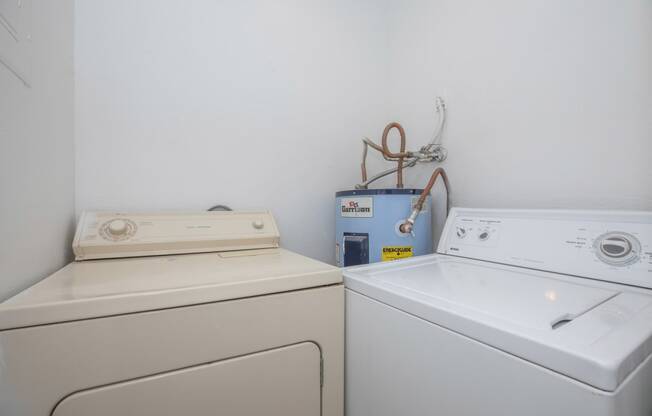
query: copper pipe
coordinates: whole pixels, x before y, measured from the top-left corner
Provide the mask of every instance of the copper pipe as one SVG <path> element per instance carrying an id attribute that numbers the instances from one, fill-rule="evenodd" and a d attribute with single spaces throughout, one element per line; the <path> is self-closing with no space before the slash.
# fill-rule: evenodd
<path id="1" fill-rule="evenodd" d="M 363 141 L 363 155 L 361 165 L 361 171 L 362 181 L 363 183 L 367 181 L 366 159 L 367 155 L 367 147 L 368 147 L 367 143 Z"/>
<path id="2" fill-rule="evenodd" d="M 404 158 L 410 156 L 405 152 L 406 140 L 405 132 L 403 128 L 398 122 L 393 122 L 388 124 L 385 128 L 383 132 L 382 139 L 382 146 L 383 154 L 388 157 L 396 158 L 398 159 L 397 182 L 397 188 L 403 188 L 403 166 Z M 400 146 L 400 153 L 392 153 L 389 149 L 387 143 L 388 135 L 392 128 L 395 128 L 399 131 L 401 143 Z"/>
<path id="3" fill-rule="evenodd" d="M 368 140 L 365 140 L 365 142 L 368 146 L 384 154 L 382 155 L 385 157 L 386 157 L 384 153 L 383 148 L 367 138 L 364 138 Z"/>
<path id="4" fill-rule="evenodd" d="M 395 158 L 391 158 L 386 155 L 382 147 L 378 145 L 368 138 L 365 137 L 362 141 L 363 143 L 363 150 L 361 166 L 361 174 L 363 183 L 367 181 L 368 179 L 366 165 L 366 160 L 369 147 L 381 153 L 384 159 L 388 161 L 399 161 Z"/>
<path id="5" fill-rule="evenodd" d="M 415 209 L 422 210 L 425 201 L 427 197 L 430 193 L 438 177 L 441 176 L 443 180 L 446 191 L 448 197 L 450 186 L 448 178 L 446 173 L 444 169 L 438 166 L 434 171 L 427 185 L 422 192 L 419 199 L 415 205 Z"/>
<path id="6" fill-rule="evenodd" d="M 447 215 L 448 216 L 450 204 L 450 186 L 447 175 L 443 168 L 439 167 L 433 172 L 427 185 L 422 192 L 416 203 L 410 216 L 399 226 L 399 230 L 404 233 L 411 233 L 413 229 L 414 224 L 419 213 L 423 208 L 423 206 L 427 197 L 430 193 L 438 177 L 442 177 L 446 191 Z"/>

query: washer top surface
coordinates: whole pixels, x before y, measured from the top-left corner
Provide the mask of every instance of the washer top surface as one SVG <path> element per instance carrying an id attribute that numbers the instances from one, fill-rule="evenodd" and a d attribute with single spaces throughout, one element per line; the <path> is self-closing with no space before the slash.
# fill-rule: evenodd
<path id="1" fill-rule="evenodd" d="M 652 297 L 644 290 L 539 271 L 436 254 L 399 262 L 352 268 L 344 271 L 345 283 L 349 289 L 458 333 L 603 390 L 612 391 L 643 361 L 652 353 Z"/>
<path id="2" fill-rule="evenodd" d="M 606 391 L 615 391 L 627 376 L 652 354 L 652 212 L 469 209 L 454 208 L 448 217 L 438 248 L 438 254 L 398 262 L 345 269 L 345 284 L 352 290 L 466 336 Z"/>
<path id="3" fill-rule="evenodd" d="M 73 262 L 37 284 L 0 304 L 0 330 L 51 323 L 182 306 L 276 293 L 340 283 L 342 278 L 340 269 L 282 249 L 266 249 L 229 252 L 95 260 Z"/>

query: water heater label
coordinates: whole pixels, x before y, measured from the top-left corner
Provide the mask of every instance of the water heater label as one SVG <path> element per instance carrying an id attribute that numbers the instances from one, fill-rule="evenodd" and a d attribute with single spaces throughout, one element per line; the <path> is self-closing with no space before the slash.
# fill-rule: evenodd
<path id="1" fill-rule="evenodd" d="M 373 198 L 369 197 L 362 197 L 358 198 L 341 198 L 340 208 L 341 216 L 343 217 L 366 218 L 373 217 Z"/>
<path id="2" fill-rule="evenodd" d="M 395 260 L 412 257 L 413 255 L 413 246 L 385 246 L 382 249 L 381 261 L 390 261 Z"/>

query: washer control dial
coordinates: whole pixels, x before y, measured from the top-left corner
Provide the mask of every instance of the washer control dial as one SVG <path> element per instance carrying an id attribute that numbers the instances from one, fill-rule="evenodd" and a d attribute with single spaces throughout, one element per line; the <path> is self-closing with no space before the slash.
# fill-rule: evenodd
<path id="1" fill-rule="evenodd" d="M 128 219 L 118 218 L 114 218 L 102 224 L 100 228 L 100 234 L 104 239 L 112 241 L 123 241 L 133 236 L 137 229 L 136 223 Z"/>
<path id="2" fill-rule="evenodd" d="M 625 266 L 636 262 L 639 258 L 641 246 L 639 241 L 633 235 L 622 232 L 610 232 L 600 235 L 594 242 L 594 249 L 599 259 L 605 263 L 616 266 Z"/>

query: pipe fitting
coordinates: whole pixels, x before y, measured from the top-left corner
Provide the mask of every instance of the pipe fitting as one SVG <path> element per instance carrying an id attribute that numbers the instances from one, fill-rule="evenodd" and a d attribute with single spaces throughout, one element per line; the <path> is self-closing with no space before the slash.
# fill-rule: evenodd
<path id="1" fill-rule="evenodd" d="M 410 216 L 406 219 L 404 223 L 399 226 L 399 230 L 404 233 L 409 234 L 407 233 L 412 233 L 413 235 L 414 225 L 417 217 L 421 209 L 415 208 L 412 212 Z"/>

